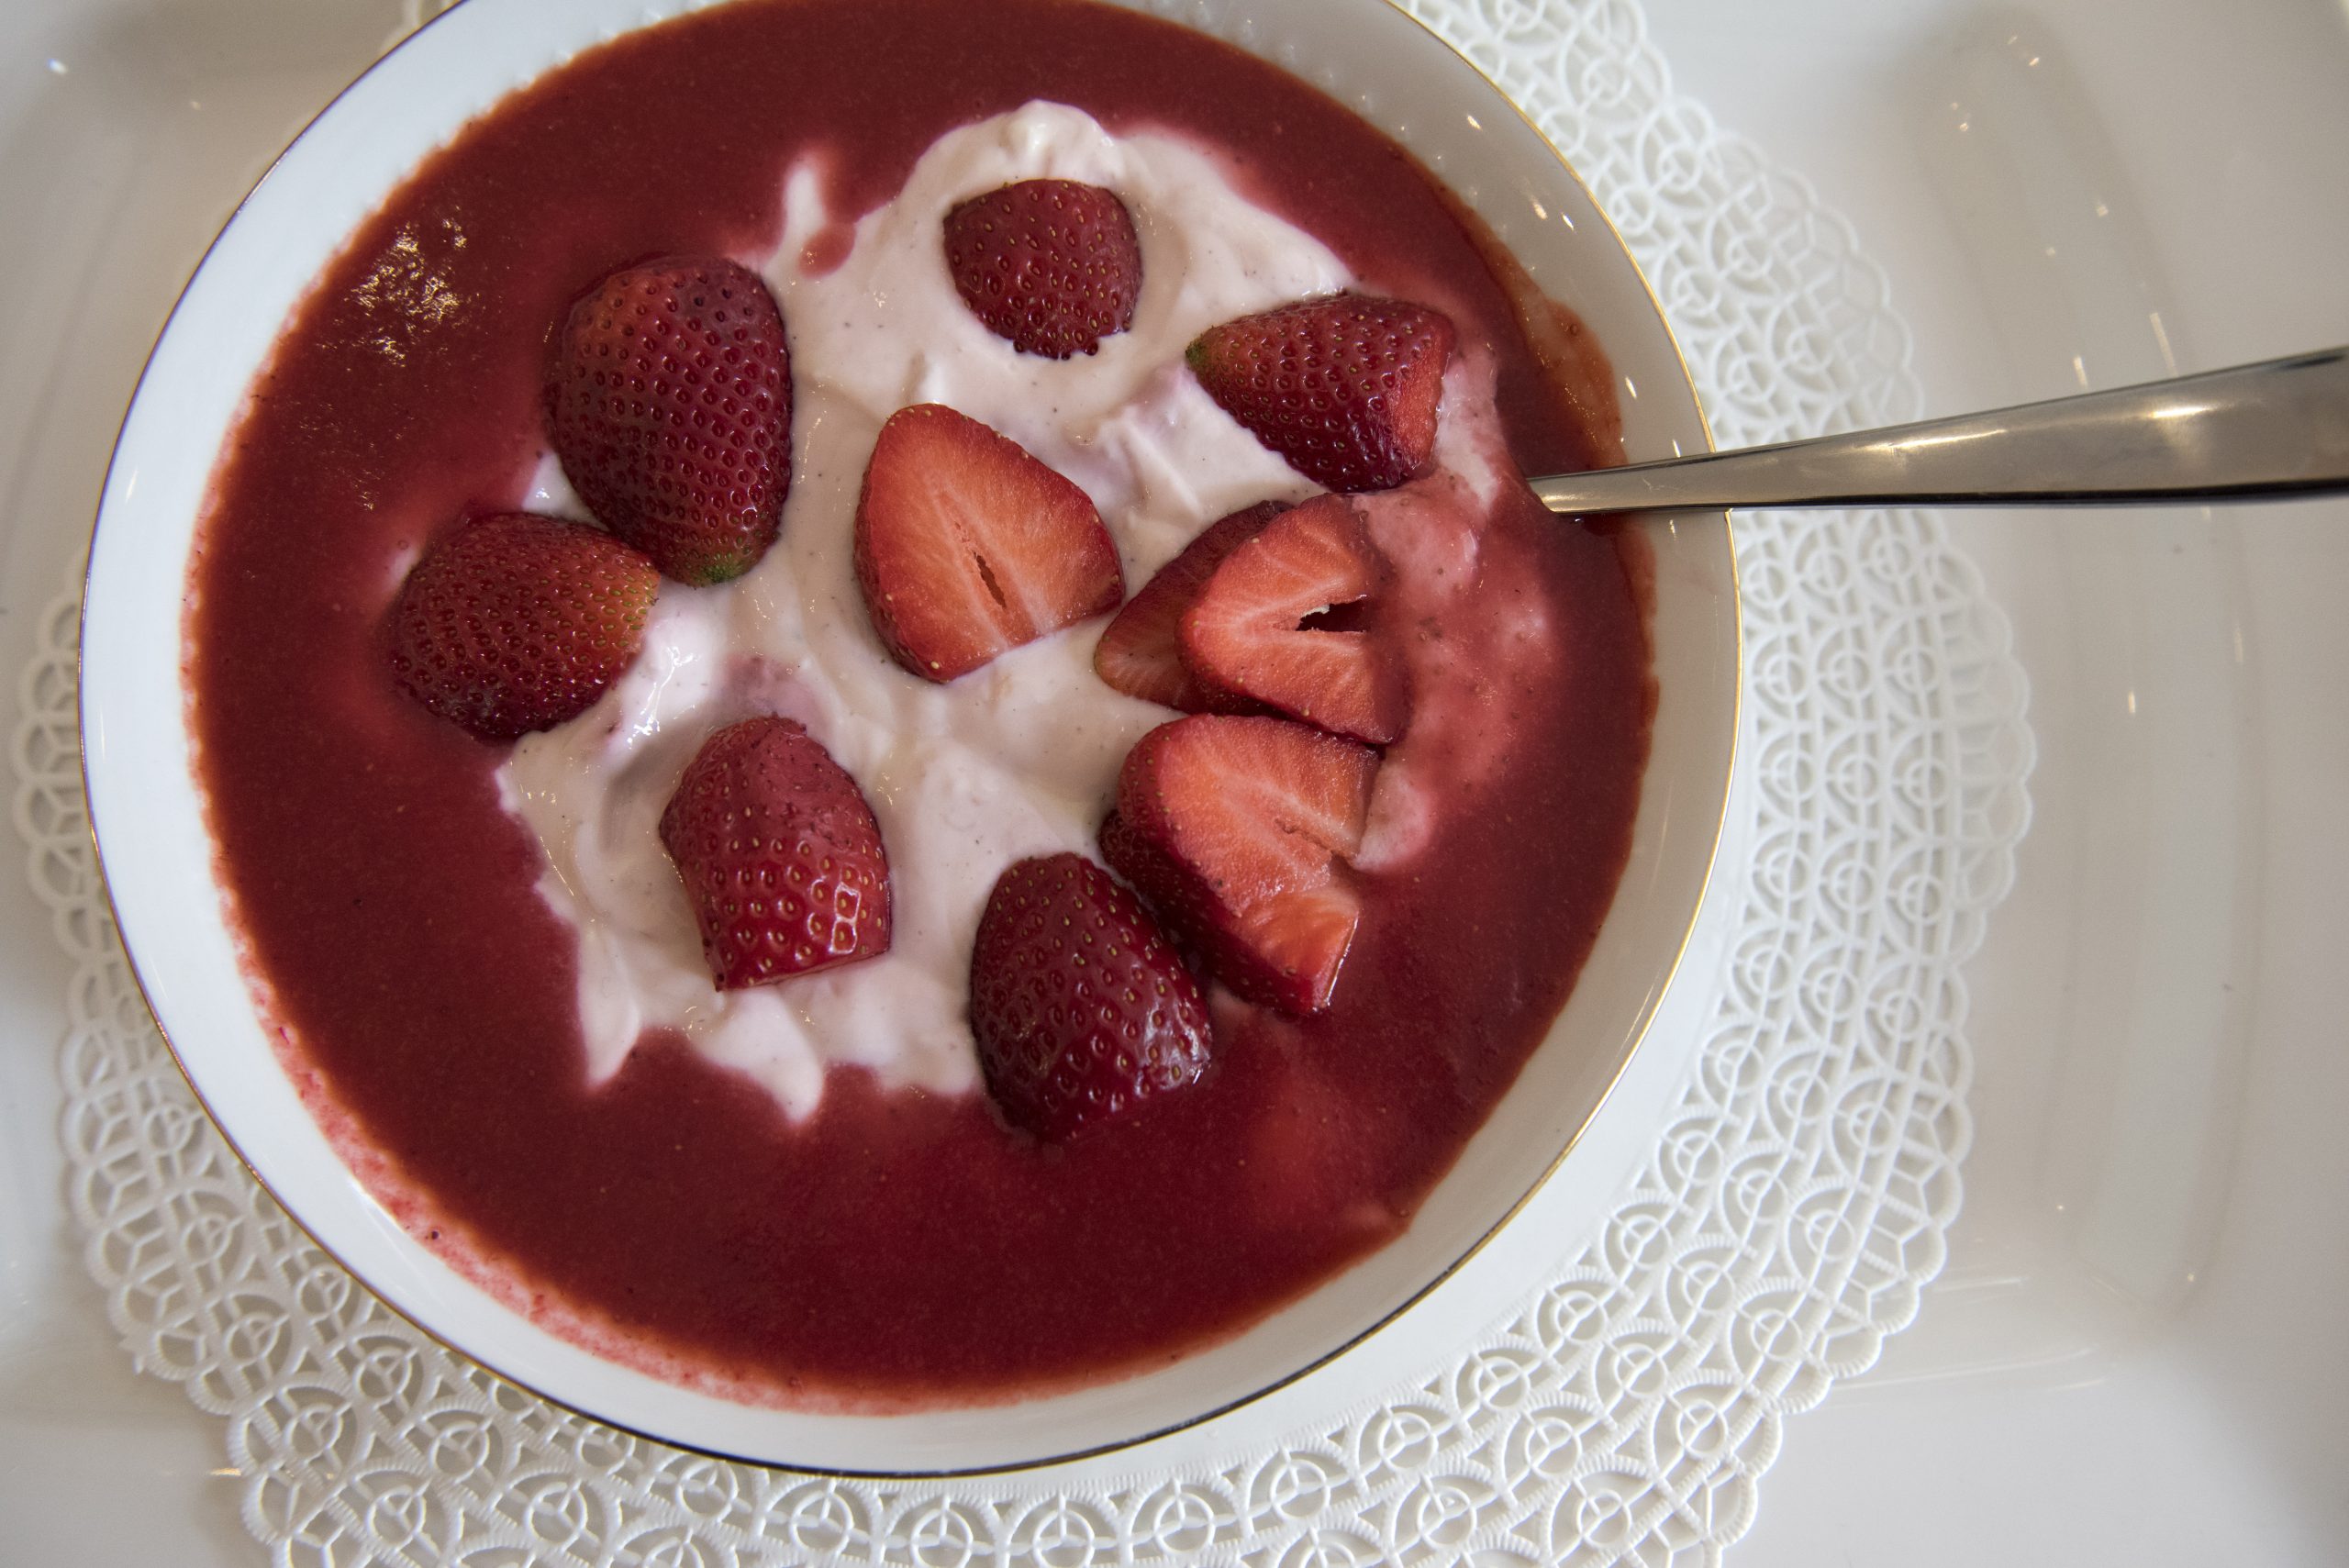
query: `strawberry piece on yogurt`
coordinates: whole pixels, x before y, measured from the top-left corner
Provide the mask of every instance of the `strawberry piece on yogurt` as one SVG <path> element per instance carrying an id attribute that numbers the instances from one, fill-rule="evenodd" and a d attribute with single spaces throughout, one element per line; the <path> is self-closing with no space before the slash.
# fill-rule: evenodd
<path id="1" fill-rule="evenodd" d="M 892 943 L 892 905 L 889 866 L 875 819 L 856 783 L 796 720 L 763 716 L 733 724 L 712 734 L 688 765 L 660 819 L 659 834 L 686 888 L 713 978 L 721 991 L 766 984 L 881 955 Z"/>
<path id="2" fill-rule="evenodd" d="M 1235 420 L 1308 478 L 1333 492 L 1355 493 L 1393 488 L 1422 473 L 1432 457 L 1444 374 L 1456 338 L 1452 321 L 1432 309 L 1394 299 L 1341 294 L 1294 303 L 1211 328 L 1190 344 L 1186 357 L 1200 384 Z"/>
<path id="3" fill-rule="evenodd" d="M 697 586 L 730 580 L 756 564 L 777 536 L 791 475 L 791 366 L 782 317 L 758 274 L 724 259 L 678 256 L 614 272 L 575 304 L 560 328 L 545 392 L 551 439 L 565 475 L 591 512 L 618 536 L 645 551 L 664 574 Z"/>
<path id="4" fill-rule="evenodd" d="M 866 471 L 854 523 L 853 564 L 873 624 L 891 656 L 908 672 L 932 682 L 947 683 L 1029 641 L 1117 607 L 1124 595 L 1117 550 L 1090 498 L 1078 486 L 986 425 L 943 406 L 931 404 L 901 408 L 883 426 Z"/>
<path id="5" fill-rule="evenodd" d="M 1141 286 L 1141 253 L 1131 214 L 1115 193 L 1099 186 L 1063 179 L 1035 179 L 1009 184 L 958 204 L 944 219 L 944 242 L 949 269 L 960 296 L 985 325 L 1023 352 L 1056 360 L 1097 352 L 1102 338 L 1125 331 L 1132 322 Z"/>

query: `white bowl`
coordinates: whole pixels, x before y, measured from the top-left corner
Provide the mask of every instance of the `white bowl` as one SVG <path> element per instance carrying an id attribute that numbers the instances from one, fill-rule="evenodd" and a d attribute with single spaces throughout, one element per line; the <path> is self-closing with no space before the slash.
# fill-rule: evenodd
<path id="1" fill-rule="evenodd" d="M 1254 1327 L 1164 1370 L 1083 1390 L 996 1407 L 897 1417 L 816 1414 L 731 1404 L 609 1362 L 534 1325 L 464 1279 L 406 1233 L 343 1165 L 281 1069 L 241 973 L 195 782 L 181 641 L 191 544 L 216 460 L 250 381 L 308 284 L 417 162 L 506 93 L 603 39 L 692 5 L 648 7 L 643 0 L 469 0 L 393 51 L 321 114 L 249 196 L 206 258 L 162 333 L 127 418 L 105 490 L 90 571 L 83 640 L 83 723 L 89 801 L 117 919 L 151 1009 L 198 1095 L 252 1170 L 312 1236 L 406 1318 L 511 1380 L 612 1424 L 703 1451 L 808 1469 L 899 1474 L 1005 1468 L 1113 1449 L 1205 1418 L 1295 1378 L 1386 1325 L 1486 1241 L 1561 1160 L 1623 1070 L 1674 971 L 1701 899 L 1723 816 L 1738 709 L 1737 599 L 1725 517 L 1686 517 L 1650 526 L 1657 558 L 1654 629 L 1660 700 L 1630 863 L 1569 1006 L 1402 1237 Z M 1685 368 L 1648 288 L 1611 228 L 1554 151 L 1479 72 L 1386 0 L 1199 0 L 1180 19 L 1308 76 L 1443 173 L 1546 288 L 1593 327 L 1626 387 L 1624 444 L 1634 461 L 1710 446 Z"/>

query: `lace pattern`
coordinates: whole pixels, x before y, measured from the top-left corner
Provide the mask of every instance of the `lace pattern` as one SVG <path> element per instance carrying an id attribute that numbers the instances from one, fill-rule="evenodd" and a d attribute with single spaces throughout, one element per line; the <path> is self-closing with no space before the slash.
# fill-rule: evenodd
<path id="1" fill-rule="evenodd" d="M 396 1318 L 301 1236 L 212 1130 L 152 1029 L 112 927 L 85 826 L 75 715 L 75 599 L 57 600 L 21 684 L 14 806 L 33 885 L 71 962 L 63 1139 L 71 1205 L 116 1328 L 136 1362 L 224 1419 L 250 1529 L 281 1564 L 681 1564 L 907 1562 L 928 1565 L 1233 1562 L 1273 1568 L 1364 1568 L 1371 1563 L 1712 1562 L 1747 1527 L 1787 1417 L 1871 1364 L 1942 1263 L 1969 1137 L 1964 963 L 2010 882 L 2032 750 L 2005 622 L 1929 514 L 1740 517 L 1749 692 L 1742 791 L 1744 874 L 1726 878 L 1731 939 L 1715 973 L 1684 973 L 1712 998 L 1703 1039 L 1652 1157 L 1596 1237 L 1446 1371 L 1271 1444 L 1161 1476 L 1105 1480 L 1099 1468 L 937 1484 L 833 1480 L 727 1464 L 612 1432 L 491 1377 Z M 1911 413 L 1918 395 L 1882 275 L 1809 188 L 1675 93 L 1634 0 L 1416 0 L 1409 7 L 1477 61 L 1559 142 L 1656 284 L 1724 444 L 1881 422 Z"/>

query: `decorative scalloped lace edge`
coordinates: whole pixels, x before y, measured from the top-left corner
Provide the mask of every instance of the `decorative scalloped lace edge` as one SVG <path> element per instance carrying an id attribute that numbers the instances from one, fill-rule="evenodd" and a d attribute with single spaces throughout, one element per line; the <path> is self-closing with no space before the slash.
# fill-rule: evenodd
<path id="1" fill-rule="evenodd" d="M 935 1485 L 841 1482 L 726 1464 L 622 1436 L 554 1408 L 455 1358 L 388 1313 L 301 1235 L 226 1151 L 153 1033 L 105 907 L 80 792 L 73 594 L 53 604 L 20 690 L 15 811 L 33 885 L 72 965 L 61 1066 L 70 1202 L 115 1326 L 141 1369 L 182 1383 L 198 1407 L 225 1418 L 250 1530 L 288 1565 L 851 1562 L 1258 1564 L 1711 1562 L 1748 1528 L 1786 1418 L 1872 1363 L 1943 1262 L 1969 1132 L 1963 963 L 2011 882 L 2033 751 L 2007 625 L 1930 515 L 1740 517 L 1751 714 L 1743 754 L 1751 856 L 1720 973 L 1705 1037 L 1653 1157 L 1594 1241 L 1446 1373 L 1228 1464 L 1140 1481 L 1075 1487 L 1046 1475 Z M 1409 7 L 1478 62 L 1559 141 L 1656 284 L 1725 444 L 1887 421 L 1912 412 L 1918 391 L 1883 275 L 1809 187 L 1674 93 L 1634 0 L 1418 0 Z"/>

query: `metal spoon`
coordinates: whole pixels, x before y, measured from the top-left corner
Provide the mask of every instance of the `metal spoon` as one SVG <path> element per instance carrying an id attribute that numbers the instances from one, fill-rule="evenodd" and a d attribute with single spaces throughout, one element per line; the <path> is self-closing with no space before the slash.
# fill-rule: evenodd
<path id="1" fill-rule="evenodd" d="M 2349 489 L 2349 347 L 2136 386 L 1882 429 L 1530 480 L 1551 510 L 1564 513 L 1877 505 L 2102 505 L 2277 497 Z"/>

